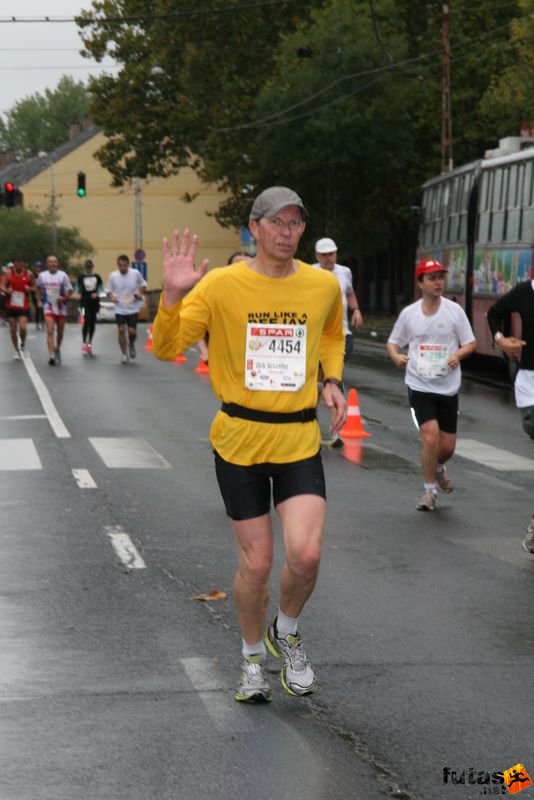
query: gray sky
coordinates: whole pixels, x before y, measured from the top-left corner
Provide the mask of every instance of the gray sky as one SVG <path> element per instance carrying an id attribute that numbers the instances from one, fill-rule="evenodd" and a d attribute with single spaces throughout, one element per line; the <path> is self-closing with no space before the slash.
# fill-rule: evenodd
<path id="1" fill-rule="evenodd" d="M 69 74 L 77 81 L 87 82 L 89 75 L 106 71 L 116 75 L 117 69 L 109 59 L 104 67 L 78 55 L 82 45 L 75 22 L 54 22 L 55 19 L 74 18 L 82 9 L 89 10 L 92 6 L 90 0 L 0 0 L 0 112 L 8 111 L 18 101 L 36 93 L 43 94 L 46 88 L 54 89 L 62 75 Z M 5 22 L 13 17 L 21 20 L 50 18 L 51 22 Z"/>

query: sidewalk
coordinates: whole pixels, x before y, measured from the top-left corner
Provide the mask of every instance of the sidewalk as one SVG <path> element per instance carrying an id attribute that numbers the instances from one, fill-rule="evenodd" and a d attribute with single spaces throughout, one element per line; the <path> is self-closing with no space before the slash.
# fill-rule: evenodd
<path id="1" fill-rule="evenodd" d="M 354 336 L 355 342 L 359 339 L 369 339 L 385 343 L 393 327 L 396 317 L 392 315 L 364 315 L 364 324 L 362 329 L 351 329 Z"/>

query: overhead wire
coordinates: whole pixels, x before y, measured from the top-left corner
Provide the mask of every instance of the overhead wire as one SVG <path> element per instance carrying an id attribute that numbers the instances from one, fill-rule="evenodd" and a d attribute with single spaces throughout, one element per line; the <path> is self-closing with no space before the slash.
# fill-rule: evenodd
<path id="1" fill-rule="evenodd" d="M 233 126 L 214 128 L 214 132 L 228 132 L 243 129 L 259 127 L 311 102 L 320 96 L 337 86 L 349 80 L 381 74 L 386 77 L 395 70 L 404 69 L 408 66 L 419 64 L 430 58 L 442 55 L 442 49 L 401 61 L 352 74 L 341 76 L 316 92 L 283 109 L 256 120 Z M 460 44 L 450 46 L 451 51 L 485 40 L 496 33 L 508 27 L 506 24 L 493 29 L 478 36 L 465 41 Z M 339 98 L 334 99 L 318 109 L 315 108 L 301 116 L 307 116 L 327 106 Z M 283 122 L 291 121 L 300 117 L 295 117 Z M 369 88 L 372 83 L 364 87 Z"/>
<path id="2" fill-rule="evenodd" d="M 200 15 L 218 15 L 279 5 L 288 5 L 294 3 L 302 2 L 306 0 L 260 0 L 256 2 L 240 3 L 217 8 L 198 8 L 172 11 L 161 14 L 142 14 L 122 16 L 98 16 L 92 17 L 84 16 L 82 20 L 88 24 L 94 23 L 125 22 L 138 22 L 144 20 L 161 20 Z M 70 23 L 74 22 L 79 23 L 82 19 L 81 15 L 77 17 L 54 17 L 46 15 L 42 17 L 0 17 L 0 24 L 15 23 Z"/>

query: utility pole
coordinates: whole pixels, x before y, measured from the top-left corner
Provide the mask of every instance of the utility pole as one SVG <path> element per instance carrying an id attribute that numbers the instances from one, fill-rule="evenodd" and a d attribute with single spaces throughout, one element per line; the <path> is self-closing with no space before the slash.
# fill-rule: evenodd
<path id="1" fill-rule="evenodd" d="M 143 249 L 143 236 L 142 213 L 142 190 L 141 179 L 138 177 L 134 177 L 133 181 L 134 187 L 134 231 L 135 251 Z"/>
<path id="2" fill-rule="evenodd" d="M 48 164 L 50 171 L 50 211 L 52 235 L 52 253 L 57 254 L 58 237 L 57 236 L 57 214 L 56 191 L 54 164 L 52 157 L 44 151 L 40 151 L 37 155 L 41 158 L 45 158 L 48 160 Z"/>
<path id="3" fill-rule="evenodd" d="M 441 173 L 450 172 L 453 168 L 452 128 L 451 87 L 450 64 L 450 44 L 449 35 L 450 3 L 446 0 L 442 4 L 442 18 L 441 22 L 442 40 L 442 75 L 441 98 Z"/>

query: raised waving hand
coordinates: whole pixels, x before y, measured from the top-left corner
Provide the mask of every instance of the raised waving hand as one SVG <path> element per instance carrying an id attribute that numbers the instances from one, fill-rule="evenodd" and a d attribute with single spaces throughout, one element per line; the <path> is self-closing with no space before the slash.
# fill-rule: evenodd
<path id="1" fill-rule="evenodd" d="M 173 305 L 185 296 L 200 280 L 206 272 L 208 267 L 208 259 L 204 259 L 197 269 L 195 262 L 198 246 L 198 237 L 190 233 L 189 229 L 185 229 L 181 241 L 179 230 L 174 230 L 170 245 L 167 238 L 163 238 L 163 273 L 164 305 L 169 306 Z"/>

